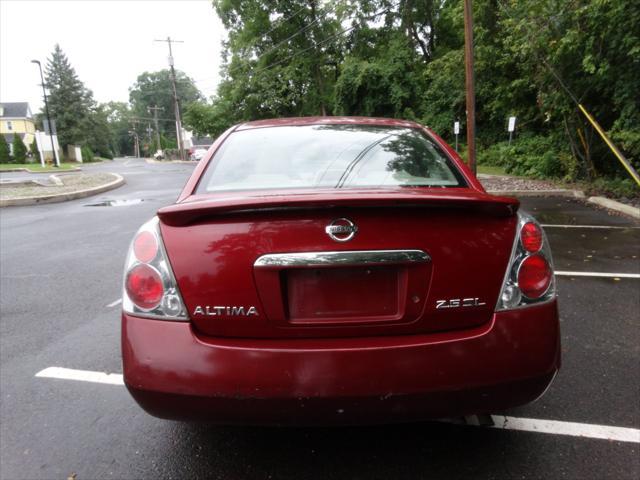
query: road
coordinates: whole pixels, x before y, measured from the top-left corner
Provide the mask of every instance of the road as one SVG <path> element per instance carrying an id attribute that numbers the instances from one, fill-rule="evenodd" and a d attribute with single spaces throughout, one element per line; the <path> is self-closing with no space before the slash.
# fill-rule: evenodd
<path id="1" fill-rule="evenodd" d="M 602 278 L 569 274 L 558 277 L 563 347 L 563 367 L 553 385 L 541 401 L 502 414 L 520 418 L 558 420 L 561 427 L 556 433 L 537 433 L 438 423 L 348 428 L 232 428 L 170 422 L 153 418 L 141 411 L 121 385 L 36 377 L 44 369 L 54 367 L 121 374 L 118 303 L 124 257 L 134 231 L 160 207 L 173 201 L 193 168 L 184 164 L 147 164 L 139 160 L 120 159 L 111 164 L 90 166 L 86 170 L 108 170 L 124 174 L 128 184 L 104 195 L 58 204 L 11 208 L 0 210 L 0 478 L 65 478 L 75 472 L 78 480 L 101 478 L 289 478 L 293 479 L 362 478 L 519 478 L 640 478 L 640 279 L 613 275 Z M 600 211 L 569 199 L 526 199 L 523 206 L 546 225 L 558 271 L 640 275 L 640 223 Z M 590 438 L 595 425 L 629 428 L 634 441 L 615 441 Z M 143 200 L 123 207 L 88 206 L 107 200 Z M 586 437 L 567 435 L 566 422 L 579 423 L 587 432 Z"/>

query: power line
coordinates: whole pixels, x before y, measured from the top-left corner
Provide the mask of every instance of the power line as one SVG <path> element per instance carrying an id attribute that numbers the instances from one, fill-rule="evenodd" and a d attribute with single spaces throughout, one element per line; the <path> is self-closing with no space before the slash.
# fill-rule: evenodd
<path id="1" fill-rule="evenodd" d="M 282 17 L 274 22 L 272 28 L 267 31 L 266 33 L 262 34 L 262 38 L 267 36 L 280 26 L 281 23 L 284 23 L 289 21 L 295 17 L 301 12 L 307 8 L 306 5 L 294 12 L 293 14 L 286 18 Z M 255 45 L 259 39 L 257 37 L 249 47 L 255 46 Z"/>
<path id="2" fill-rule="evenodd" d="M 317 43 L 312 46 L 297 52 L 285 58 L 278 61 L 257 69 L 252 72 L 253 74 L 269 69 L 293 58 L 301 54 L 313 49 L 349 32 L 357 28 L 355 25 L 344 29 L 320 42 Z M 363 20 L 371 20 L 382 14 L 390 12 L 392 8 L 396 7 L 400 2 L 378 11 Z M 257 62 L 260 57 L 256 60 Z"/>
<path id="3" fill-rule="evenodd" d="M 321 20 L 321 16 L 314 20 L 291 35 L 283 40 L 277 43 L 264 52 L 259 55 L 255 60 L 256 63 L 266 56 L 273 52 L 283 45 L 302 33 L 306 31 Z M 292 58 L 298 54 L 308 51 L 326 42 L 325 40 L 292 55 L 288 58 Z M 365 19 L 375 18 L 379 14 L 387 12 L 399 4 L 400 2 L 397 3 Z M 235 71 L 242 68 L 242 66 L 236 66 L 238 67 L 228 69 L 227 74 L 230 74 Z M 342 31 L 340 34 L 344 33 L 355 28 L 354 26 Z M 326 12 L 324 13 L 330 12 L 335 10 L 335 6 Z M 328 38 L 331 39 L 338 35 Z"/>
<path id="4" fill-rule="evenodd" d="M 289 21 L 295 17 L 304 10 L 308 7 L 305 5 L 296 11 L 288 17 L 282 17 L 273 22 L 273 26 L 266 32 L 253 40 L 247 47 L 247 49 L 255 46 L 261 38 L 267 36 L 278 28 L 280 24 L 285 23 Z M 197 83 L 206 80 L 217 78 L 213 76 L 203 77 L 193 80 Z M 294 36 L 301 33 L 299 30 Z M 265 54 L 269 52 L 264 52 L 261 56 Z"/>

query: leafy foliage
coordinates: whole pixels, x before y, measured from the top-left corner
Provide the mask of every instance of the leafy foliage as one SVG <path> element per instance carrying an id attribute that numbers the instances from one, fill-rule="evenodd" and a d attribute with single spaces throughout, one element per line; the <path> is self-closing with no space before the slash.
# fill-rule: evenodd
<path id="1" fill-rule="evenodd" d="M 52 119 L 55 123 L 59 142 L 64 151 L 69 144 L 89 145 L 103 156 L 111 156 L 110 137 L 105 113 L 96 103 L 91 93 L 78 78 L 74 70 L 60 46 L 56 44 L 51 57 L 47 62 L 45 69 L 45 82 L 49 90 L 49 106 Z"/>
<path id="2" fill-rule="evenodd" d="M 24 143 L 18 134 L 15 134 L 13 138 L 13 162 L 22 164 L 26 162 L 27 149 Z"/>
<path id="3" fill-rule="evenodd" d="M 37 143 L 35 139 L 34 140 L 30 145 L 29 149 L 29 153 L 31 154 L 32 161 L 40 163 L 39 162 L 41 161 L 40 157 L 40 153 L 37 147 Z"/>
<path id="4" fill-rule="evenodd" d="M 523 137 L 510 145 L 506 142 L 500 142 L 482 150 L 478 156 L 479 163 L 489 165 L 503 167 L 506 172 L 515 175 L 542 178 L 555 177 L 573 181 L 576 177 L 577 164 L 565 145 L 564 149 L 560 138 L 537 136 Z"/>
<path id="5" fill-rule="evenodd" d="M 4 135 L 0 134 L 0 163 L 10 163 L 11 161 L 10 151 L 9 146 L 6 140 Z"/>
<path id="6" fill-rule="evenodd" d="M 174 105 L 173 90 L 170 73 L 167 68 L 156 72 L 144 72 L 138 76 L 136 81 L 129 90 L 129 98 L 131 106 L 131 115 L 137 119 L 149 119 L 153 116 L 149 108 L 156 106 L 162 108 L 158 113 L 160 132 L 165 134 L 171 132 L 175 135 Z M 183 72 L 176 70 L 176 89 L 181 109 L 185 109 L 192 103 L 203 99 L 202 95 L 195 85 L 194 81 Z M 137 132 L 142 135 L 150 120 L 145 120 L 139 125 L 143 127 Z"/>
<path id="7" fill-rule="evenodd" d="M 81 147 L 82 161 L 88 163 L 93 162 L 95 158 L 94 154 L 90 147 L 86 145 L 85 145 Z"/>
<path id="8" fill-rule="evenodd" d="M 224 76 L 215 99 L 192 104 L 185 114 L 185 123 L 200 133 L 219 134 L 235 122 L 269 117 L 332 114 L 369 115 L 415 119 L 427 124 L 451 141 L 453 121 L 465 121 L 463 3 L 456 0 L 377 0 L 321 2 L 296 0 L 214 0 L 213 5 L 229 33 L 225 48 Z M 526 175 L 592 179 L 599 175 L 624 175 L 621 166 L 577 108 L 576 99 L 590 111 L 636 165 L 640 167 L 640 43 L 640 3 L 615 0 L 475 0 L 474 5 L 476 100 L 476 121 L 480 160 L 502 165 L 512 172 Z M 505 145 L 507 117 L 517 116 L 517 135 L 511 147 Z"/>
<path id="9" fill-rule="evenodd" d="M 132 136 L 129 132 L 131 125 L 130 121 L 132 116 L 131 109 L 128 103 L 111 101 L 98 106 L 106 117 L 106 123 L 108 128 L 110 144 L 115 155 L 119 156 L 133 154 L 134 148 L 134 141 Z"/>

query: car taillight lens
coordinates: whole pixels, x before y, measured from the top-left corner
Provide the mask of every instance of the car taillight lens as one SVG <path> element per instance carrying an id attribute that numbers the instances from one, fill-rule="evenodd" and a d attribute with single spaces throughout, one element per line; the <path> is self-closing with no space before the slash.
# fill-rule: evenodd
<path id="1" fill-rule="evenodd" d="M 157 217 L 153 219 L 143 225 L 136 234 L 129 250 L 125 266 L 123 297 L 123 310 L 133 315 L 151 318 L 171 320 L 188 320 L 185 307 L 163 245 Z"/>
<path id="2" fill-rule="evenodd" d="M 158 244 L 154 234 L 148 231 L 141 231 L 134 239 L 133 248 L 134 254 L 139 261 L 147 263 L 154 259 L 158 252 Z"/>
<path id="3" fill-rule="evenodd" d="M 531 222 L 526 222 L 522 227 L 520 231 L 520 239 L 522 244 L 524 248 L 527 252 L 534 253 L 538 252 L 542 248 L 543 242 L 543 237 L 541 228 L 535 223 Z"/>
<path id="4" fill-rule="evenodd" d="M 151 310 L 159 305 L 162 298 L 164 288 L 160 274 L 153 268 L 145 264 L 138 264 L 132 270 L 128 272 L 125 283 L 126 292 L 135 305 L 145 310 Z"/>
<path id="5" fill-rule="evenodd" d="M 544 257 L 540 255 L 534 255 L 525 258 L 520 265 L 517 278 L 519 287 L 522 293 L 527 297 L 531 299 L 538 299 L 545 293 L 549 286 L 553 275 L 548 263 Z"/>
<path id="6" fill-rule="evenodd" d="M 496 310 L 506 310 L 523 307 L 551 300 L 555 297 L 555 283 L 551 253 L 543 230 L 533 217 L 523 212 L 518 213 L 518 224 L 511 257 L 507 269 L 501 292 L 497 303 Z"/>

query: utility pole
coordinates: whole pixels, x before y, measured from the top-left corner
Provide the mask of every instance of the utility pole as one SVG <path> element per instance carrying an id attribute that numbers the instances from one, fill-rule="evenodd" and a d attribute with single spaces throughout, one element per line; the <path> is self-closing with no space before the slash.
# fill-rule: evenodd
<path id="1" fill-rule="evenodd" d="M 139 137 L 137 133 L 133 130 L 132 130 L 128 132 L 130 133 L 129 134 L 134 137 L 134 154 L 136 158 L 140 158 L 140 154 Z"/>
<path id="2" fill-rule="evenodd" d="M 157 145 L 157 149 L 161 150 L 162 149 L 160 139 L 160 134 L 159 129 L 158 118 L 157 114 L 158 110 L 164 110 L 164 108 L 163 107 L 159 107 L 156 105 L 152 106 L 154 107 L 148 107 L 148 111 L 153 111 L 153 117 L 155 126 L 156 134 Z"/>
<path id="3" fill-rule="evenodd" d="M 182 127 L 180 115 L 180 109 L 178 95 L 177 96 L 176 80 L 172 50 L 172 43 L 185 43 L 182 41 L 173 40 L 168 36 L 166 40 L 153 40 L 157 42 L 167 42 L 169 49 L 169 56 L 168 58 L 173 88 L 174 102 L 174 106 L 176 121 L 177 139 L 179 152 L 181 160 L 185 160 L 182 136 Z"/>
<path id="4" fill-rule="evenodd" d="M 52 153 L 54 157 L 54 167 L 60 167 L 60 162 L 57 150 L 55 148 L 53 137 L 53 125 L 51 121 L 48 107 L 48 103 L 42 69 L 40 61 L 36 60 L 31 60 L 31 63 L 37 64 L 39 68 L 41 78 L 44 100 L 45 107 L 45 111 L 49 128 L 50 139 L 51 143 Z"/>
<path id="5" fill-rule="evenodd" d="M 131 125 L 131 129 L 129 132 L 130 135 L 134 137 L 134 154 L 136 158 L 140 158 L 140 147 L 139 136 L 136 129 L 137 128 L 137 124 L 140 123 L 139 121 L 134 119 L 135 120 L 128 120 Z"/>
<path id="6" fill-rule="evenodd" d="M 465 41 L 465 62 L 466 96 L 467 139 L 468 161 L 469 168 L 476 174 L 476 155 L 475 132 L 475 98 L 474 75 L 473 40 L 473 17 L 472 0 L 464 0 L 464 19 Z"/>
<path id="7" fill-rule="evenodd" d="M 148 122 L 147 130 L 148 140 L 148 146 L 147 151 L 152 157 L 154 152 L 153 153 L 151 152 L 152 144 L 152 129 L 150 125 L 150 122 Z"/>

